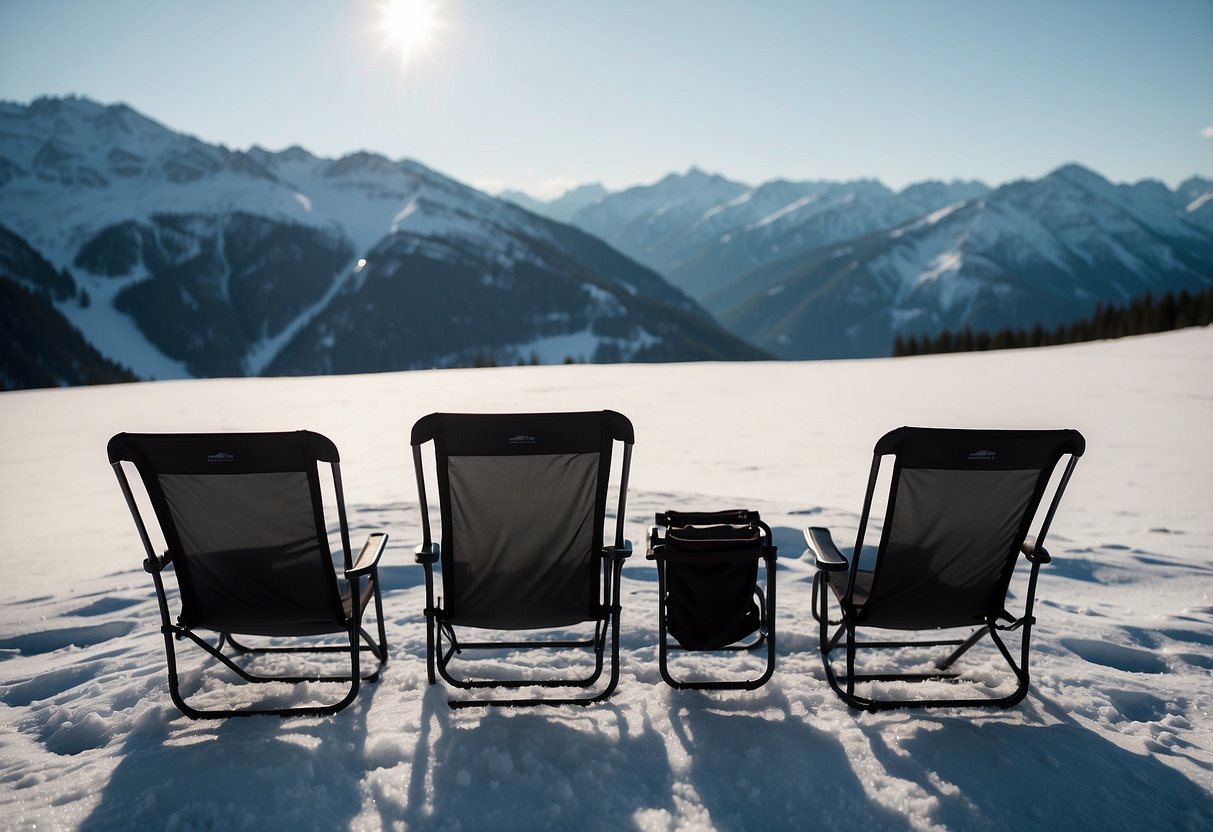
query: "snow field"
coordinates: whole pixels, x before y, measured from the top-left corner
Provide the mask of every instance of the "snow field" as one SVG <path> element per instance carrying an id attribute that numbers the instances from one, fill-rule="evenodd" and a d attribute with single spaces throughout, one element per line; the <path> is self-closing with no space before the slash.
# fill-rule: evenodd
<path id="1" fill-rule="evenodd" d="M 999 828 L 1206 829 L 1213 825 L 1213 524 L 1209 508 L 1213 485 L 1213 331 L 1188 331 L 1098 344 L 991 354 L 841 362 L 505 368 L 317 378 L 189 381 L 0 394 L 0 500 L 6 565 L 0 600 L 0 827 L 18 829 L 801 829 L 805 828 L 944 829 Z M 381 575 L 391 663 L 345 712 L 323 719 L 189 721 L 169 703 L 156 603 L 137 537 L 104 456 L 105 441 L 118 430 L 272 430 L 304 427 L 324 432 L 339 446 L 355 547 L 373 529 L 392 534 Z M 412 421 L 433 410 L 567 410 L 607 407 L 629 415 L 638 433 L 625 526 L 638 551 L 623 570 L 622 681 L 610 701 L 588 708 L 451 711 L 446 688 L 425 684 L 422 571 L 411 560 L 421 532 L 407 442 Z M 845 550 L 853 541 L 873 443 L 899 424 L 1005 427 L 1077 427 L 1089 441 L 1047 543 L 1055 561 L 1041 572 L 1033 645 L 1033 690 L 1016 709 L 860 714 L 843 707 L 824 682 L 809 605 L 812 565 L 800 559 L 802 526 L 827 525 Z M 656 574 L 643 557 L 643 535 L 658 509 L 756 507 L 774 530 L 780 551 L 777 670 L 768 686 L 751 693 L 673 692 L 656 673 Z M 201 665 L 182 643 L 183 686 L 197 700 L 295 704 L 329 697 L 333 685 L 237 687 Z M 975 689 L 1004 684 L 992 651 L 974 651 L 963 667 Z M 681 657 L 690 672 L 707 671 L 709 660 Z M 904 667 L 921 659 L 907 652 L 890 658 Z"/>

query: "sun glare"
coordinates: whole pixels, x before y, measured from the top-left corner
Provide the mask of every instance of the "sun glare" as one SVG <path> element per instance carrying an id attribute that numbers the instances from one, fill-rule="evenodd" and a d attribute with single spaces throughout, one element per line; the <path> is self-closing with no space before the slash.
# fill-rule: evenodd
<path id="1" fill-rule="evenodd" d="M 443 27 L 438 15 L 436 3 L 432 0 L 387 0 L 381 7 L 381 26 L 390 46 L 398 51 L 403 64 L 408 65 L 431 44 L 437 31 Z"/>

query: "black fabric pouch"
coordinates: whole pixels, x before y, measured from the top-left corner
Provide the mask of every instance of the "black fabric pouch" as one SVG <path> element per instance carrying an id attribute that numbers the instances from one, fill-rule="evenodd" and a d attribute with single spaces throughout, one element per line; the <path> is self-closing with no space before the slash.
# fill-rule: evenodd
<path id="1" fill-rule="evenodd" d="M 667 610 L 668 630 L 684 648 L 694 650 L 719 649 L 735 643 L 755 632 L 759 628 L 760 612 L 755 596 L 758 562 L 764 547 L 759 528 L 751 525 L 671 526 L 666 535 L 665 550 L 668 603 Z"/>

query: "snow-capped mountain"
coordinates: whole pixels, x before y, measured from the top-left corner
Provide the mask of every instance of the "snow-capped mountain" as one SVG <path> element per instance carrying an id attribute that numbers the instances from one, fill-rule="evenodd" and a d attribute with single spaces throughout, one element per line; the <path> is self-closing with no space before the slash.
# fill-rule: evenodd
<path id="1" fill-rule="evenodd" d="M 935 334 L 942 329 L 994 330 L 1006 326 L 1059 325 L 1090 316 L 1097 303 L 1124 303 L 1147 292 L 1196 290 L 1213 283 L 1213 227 L 1200 212 L 1213 188 L 1195 179 L 1175 193 L 1156 181 L 1117 186 L 1079 165 L 1068 165 L 1037 181 L 1014 181 L 981 198 L 953 204 L 897 227 L 767 265 L 744 274 L 726 289 L 734 295 L 749 294 L 720 316 L 729 327 L 784 357 L 849 357 L 887 355 L 895 335 Z"/>
<path id="2" fill-rule="evenodd" d="M 1142 293 L 1199 288 L 1213 280 L 1213 183 L 1195 176 L 1173 191 L 1155 181 L 1117 186 L 1079 165 L 1068 165 L 1037 181 L 1014 182 L 993 191 L 979 182 L 923 182 L 895 192 L 878 182 L 769 182 L 753 188 L 696 170 L 604 197 L 574 215 L 572 221 L 660 272 L 702 303 L 735 333 L 786 358 L 886 355 L 896 334 L 933 334 L 944 328 L 994 329 L 1008 326 L 1057 325 L 1089 316 L 1099 302 L 1124 302 Z"/>
<path id="3" fill-rule="evenodd" d="M 816 248 L 893 227 L 953 203 L 981 196 L 989 189 L 978 182 L 923 182 L 896 193 L 873 179 L 848 182 L 796 182 L 776 180 L 752 187 L 693 169 L 685 175 L 672 174 L 657 183 L 611 194 L 572 215 L 570 221 L 659 272 L 701 302 L 742 274 L 767 263 L 794 257 Z"/>
<path id="4" fill-rule="evenodd" d="M 119 221 L 145 222 L 158 213 L 221 215 L 238 209 L 287 222 L 331 228 L 333 222 L 308 210 L 305 199 L 255 162 L 251 156 L 176 133 L 122 104 L 104 106 L 84 98 L 41 98 L 28 105 L 0 101 L 0 220 L 53 262 L 66 265 L 98 231 Z"/>
<path id="5" fill-rule="evenodd" d="M 121 376 L 124 365 L 143 378 L 381 370 L 490 362 L 736 359 L 763 356 L 751 343 L 787 358 L 886 355 L 895 335 L 1066 323 L 1091 314 L 1097 302 L 1123 302 L 1144 292 L 1200 288 L 1213 280 L 1213 182 L 1193 176 L 1173 192 L 1157 181 L 1118 186 L 1077 165 L 992 190 L 976 182 L 925 182 L 894 192 L 878 182 L 769 182 L 753 187 L 696 170 L 615 194 L 588 185 L 540 208 L 544 214 L 572 214 L 572 226 L 471 188 L 418 164 L 362 151 L 339 159 L 320 159 L 303 149 L 234 151 L 174 132 L 127 107 L 69 98 L 0 104 L 0 275 L 15 281 L 36 300 L 9 291 L 13 304 L 49 303 L 45 331 L 79 330 Z M 731 333 L 717 325 L 696 299 L 720 317 Z M 82 377 L 69 367 L 59 378 Z"/>
<path id="6" fill-rule="evenodd" d="M 693 168 L 686 175 L 670 174 L 654 185 L 636 187 L 608 195 L 575 212 L 570 220 L 572 224 L 604 240 L 627 255 L 669 277 L 675 265 L 688 229 L 693 228 L 704 214 L 746 192 L 748 186 Z M 694 295 L 685 285 L 680 287 Z"/>
<path id="7" fill-rule="evenodd" d="M 763 354 L 723 330 L 700 307 L 657 275 L 585 234 L 469 188 L 416 163 L 361 152 L 336 160 L 320 159 L 303 150 L 237 152 L 176 133 L 127 107 L 70 98 L 38 100 L 28 106 L 0 102 L 0 223 L 79 287 L 54 302 L 100 351 L 147 377 L 383 370 L 468 363 L 474 356 L 491 359 L 684 360 L 758 357 Z M 375 341 L 375 349 L 360 354 L 360 337 Z M 441 330 L 441 337 L 422 337 L 416 328 Z M 515 283 L 526 284 L 526 291 L 498 291 Z"/>

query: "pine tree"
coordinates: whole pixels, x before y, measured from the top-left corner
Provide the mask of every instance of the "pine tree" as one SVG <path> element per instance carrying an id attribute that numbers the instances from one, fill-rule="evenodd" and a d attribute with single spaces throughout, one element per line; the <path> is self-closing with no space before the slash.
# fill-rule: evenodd
<path id="1" fill-rule="evenodd" d="M 1039 347 L 1045 345 L 1045 336 L 1044 329 L 1038 321 L 1032 328 L 1028 341 L 1028 347 Z"/>
<path id="2" fill-rule="evenodd" d="M 970 352 L 974 350 L 974 338 L 973 333 L 970 327 L 966 326 L 961 333 L 955 348 L 956 351 L 965 352 Z"/>

